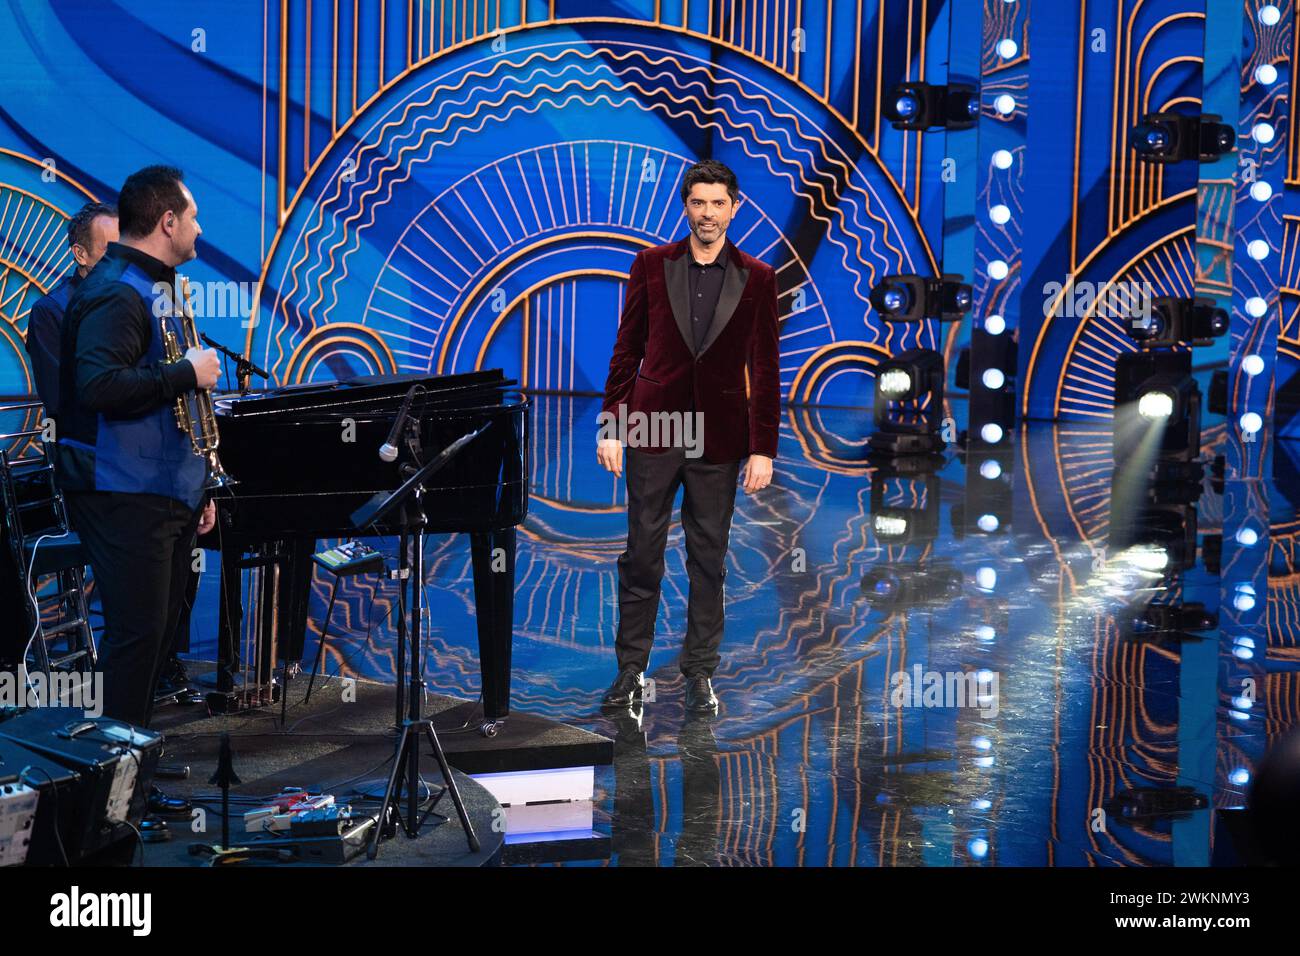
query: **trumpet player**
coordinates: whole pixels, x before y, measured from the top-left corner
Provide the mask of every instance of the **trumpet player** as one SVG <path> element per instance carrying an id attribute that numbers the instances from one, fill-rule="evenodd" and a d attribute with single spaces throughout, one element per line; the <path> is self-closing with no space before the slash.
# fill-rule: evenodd
<path id="1" fill-rule="evenodd" d="M 190 436 L 178 427 L 174 402 L 187 391 L 214 388 L 221 373 L 216 351 L 190 347 L 179 361 L 166 362 L 162 334 L 171 330 L 184 342 L 175 321 L 176 267 L 194 258 L 200 230 L 197 206 L 178 169 L 153 165 L 129 176 L 121 190 L 118 203 L 120 241 L 113 243 L 70 299 L 62 331 L 60 379 L 59 471 L 72 525 L 82 540 L 101 598 L 106 627 L 98 649 L 105 715 L 140 726 L 150 723 L 155 684 L 182 607 L 196 533 L 206 533 L 215 523 L 215 504 L 204 500 L 209 462 L 192 448 Z"/>

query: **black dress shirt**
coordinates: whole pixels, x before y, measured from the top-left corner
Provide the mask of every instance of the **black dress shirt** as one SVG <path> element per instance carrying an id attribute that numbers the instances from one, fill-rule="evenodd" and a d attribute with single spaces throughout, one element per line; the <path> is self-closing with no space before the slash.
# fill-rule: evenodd
<path id="1" fill-rule="evenodd" d="M 50 417 L 57 417 L 59 409 L 59 369 L 62 323 L 70 299 L 82 281 L 80 274 L 75 270 L 50 293 L 34 303 L 30 311 L 25 346 L 29 355 L 35 389 Z"/>
<path id="2" fill-rule="evenodd" d="M 691 251 L 692 260 L 689 267 L 690 283 L 690 310 L 695 352 L 698 354 L 711 326 L 725 275 L 726 262 L 729 257 L 729 250 L 726 239 L 724 245 L 713 262 L 707 264 L 696 261 Z"/>

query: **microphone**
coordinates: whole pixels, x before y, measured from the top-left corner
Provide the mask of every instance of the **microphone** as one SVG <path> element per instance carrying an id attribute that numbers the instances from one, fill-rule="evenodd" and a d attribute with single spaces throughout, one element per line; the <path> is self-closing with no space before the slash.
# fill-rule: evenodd
<path id="1" fill-rule="evenodd" d="M 200 334 L 200 338 L 205 344 L 238 363 L 241 370 L 238 374 L 242 377 L 244 369 L 265 379 L 270 379 L 269 373 L 253 363 L 242 355 L 214 340 L 205 334 Z"/>
<path id="2" fill-rule="evenodd" d="M 412 385 L 405 395 L 403 402 L 390 430 L 386 441 L 380 448 L 378 454 L 380 459 L 386 462 L 392 462 L 396 460 L 398 453 L 397 443 L 410 412 L 415 393 L 422 387 L 417 383 Z"/>

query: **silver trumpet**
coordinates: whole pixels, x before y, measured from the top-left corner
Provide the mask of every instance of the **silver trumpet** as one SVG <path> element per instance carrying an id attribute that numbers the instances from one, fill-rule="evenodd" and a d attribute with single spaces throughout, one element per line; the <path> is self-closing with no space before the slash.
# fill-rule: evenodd
<path id="1" fill-rule="evenodd" d="M 206 485 L 207 489 L 223 488 L 235 482 L 222 468 L 217 452 L 220 438 L 211 389 L 197 388 L 192 392 L 183 392 L 175 399 L 175 413 L 179 429 L 189 435 L 194 454 L 207 459 L 209 474 Z M 172 363 L 182 360 L 188 348 L 202 348 L 189 301 L 189 283 L 187 277 L 178 277 L 179 291 L 179 302 L 173 301 L 173 320 L 183 336 L 183 343 L 164 319 L 160 323 L 166 361 Z"/>

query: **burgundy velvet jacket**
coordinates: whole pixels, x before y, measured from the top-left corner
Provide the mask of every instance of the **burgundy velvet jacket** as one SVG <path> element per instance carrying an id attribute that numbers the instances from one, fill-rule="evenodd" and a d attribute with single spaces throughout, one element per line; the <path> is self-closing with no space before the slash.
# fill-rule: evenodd
<path id="1" fill-rule="evenodd" d="M 689 322 L 689 236 L 680 241 L 646 249 L 636 255 L 631 267 L 624 305 L 605 388 L 602 411 L 618 417 L 620 404 L 627 404 L 627 412 L 690 411 L 692 396 L 703 417 L 703 458 L 710 463 L 735 462 L 753 453 L 776 458 L 779 432 L 780 394 L 777 285 L 772 267 L 748 255 L 727 240 L 730 257 L 712 323 L 697 355 Z M 642 451 L 657 453 L 667 449 L 652 445 L 636 446 Z"/>

